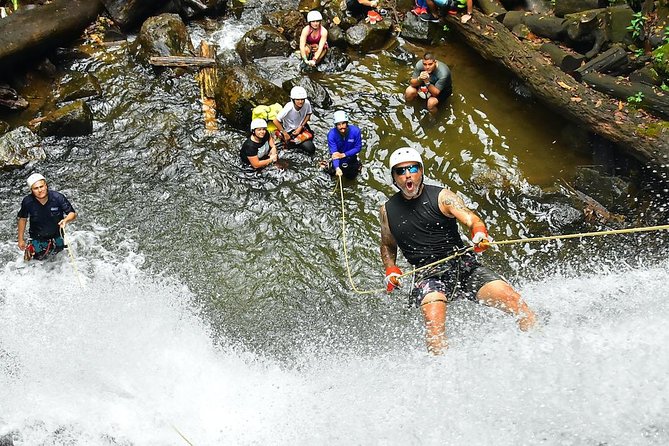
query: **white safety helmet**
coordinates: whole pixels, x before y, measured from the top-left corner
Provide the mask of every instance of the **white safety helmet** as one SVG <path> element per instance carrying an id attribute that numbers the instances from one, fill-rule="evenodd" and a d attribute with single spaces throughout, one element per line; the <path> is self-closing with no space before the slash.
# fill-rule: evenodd
<path id="1" fill-rule="evenodd" d="M 297 99 L 305 99 L 307 98 L 307 94 L 306 90 L 302 87 L 300 86 L 296 86 L 291 89 L 290 96 L 290 98 L 294 100 Z"/>
<path id="2" fill-rule="evenodd" d="M 315 10 L 311 11 L 307 14 L 307 22 L 320 21 L 324 20 L 320 12 Z"/>
<path id="3" fill-rule="evenodd" d="M 264 119 L 260 118 L 255 118 L 257 119 L 253 119 L 250 126 L 250 130 L 253 131 L 258 128 L 267 128 L 267 123 Z"/>
<path id="4" fill-rule="evenodd" d="M 341 110 L 338 110 L 334 112 L 333 121 L 334 125 L 335 125 L 342 122 L 348 122 L 348 117 L 345 111 Z"/>
<path id="5" fill-rule="evenodd" d="M 31 188 L 37 182 L 43 180 L 45 180 L 45 177 L 38 173 L 34 173 L 28 177 L 27 182 L 28 187 Z"/>
<path id="6" fill-rule="evenodd" d="M 394 151 L 391 155 L 389 161 L 389 168 L 392 170 L 394 166 L 404 162 L 408 162 L 411 161 L 420 163 L 422 167 L 423 165 L 421 155 L 414 149 L 410 147 L 404 147 Z"/>

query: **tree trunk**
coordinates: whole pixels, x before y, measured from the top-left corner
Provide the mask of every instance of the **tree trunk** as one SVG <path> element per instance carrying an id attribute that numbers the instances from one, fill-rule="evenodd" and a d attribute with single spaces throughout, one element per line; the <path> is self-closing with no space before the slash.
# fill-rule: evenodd
<path id="1" fill-rule="evenodd" d="M 8 73 L 13 65 L 24 62 L 34 63 L 38 61 L 41 53 L 65 43 L 70 39 L 80 36 L 84 28 L 93 21 L 102 8 L 101 3 L 97 0 L 54 0 L 53 2 L 30 9 L 21 9 L 0 21 L 0 73 Z"/>
<path id="2" fill-rule="evenodd" d="M 521 22 L 527 26 L 535 35 L 548 38 L 552 40 L 563 40 L 566 35 L 566 21 L 561 18 L 555 17 L 551 15 L 535 14 L 527 15 L 522 18 Z"/>
<path id="3" fill-rule="evenodd" d="M 576 82 L 572 77 L 562 72 L 540 53 L 522 43 L 500 23 L 475 10 L 472 19 L 463 25 L 458 18 L 450 17 L 446 18 L 448 26 L 461 34 L 470 47 L 486 59 L 497 62 L 511 71 L 528 86 L 534 97 L 558 113 L 591 131 L 617 144 L 620 150 L 633 156 L 643 162 L 651 164 L 665 177 L 669 174 L 669 123 L 647 116 L 641 116 L 633 110 L 628 109 L 618 110 L 618 101 Z"/>
<path id="4" fill-rule="evenodd" d="M 615 46 L 589 61 L 577 69 L 572 75 L 576 80 L 581 81 L 584 75 L 591 72 L 605 72 L 608 70 L 612 70 L 628 62 L 628 56 L 626 51 L 619 47 Z"/>
<path id="5" fill-rule="evenodd" d="M 658 94 L 653 87 L 644 83 L 626 81 L 615 77 L 593 72 L 583 76 L 583 81 L 597 90 L 623 100 L 627 101 L 636 95 L 639 99 L 638 105 L 646 109 L 659 116 L 669 119 L 669 94 Z"/>
<path id="6" fill-rule="evenodd" d="M 540 46 L 540 50 L 548 55 L 556 66 L 566 73 L 572 73 L 582 65 L 585 61 L 585 57 L 578 53 L 566 51 L 554 43 L 548 42 Z"/>

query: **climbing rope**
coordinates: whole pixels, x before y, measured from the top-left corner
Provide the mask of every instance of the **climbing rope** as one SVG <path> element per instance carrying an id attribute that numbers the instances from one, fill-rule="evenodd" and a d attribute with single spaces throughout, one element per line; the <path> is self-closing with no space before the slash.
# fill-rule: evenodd
<path id="1" fill-rule="evenodd" d="M 497 241 L 491 241 L 487 244 L 500 246 L 536 242 L 600 236 L 669 230 L 669 225 L 653 226 L 600 231 L 582 233 L 535 237 Z M 344 200 L 343 185 L 340 177 L 339 179 L 339 185 L 341 201 L 342 229 L 342 239 L 343 251 L 349 282 L 354 292 L 361 295 L 376 294 L 386 290 L 382 288 L 368 290 L 359 290 L 356 286 L 352 278 L 346 240 L 346 222 Z M 398 278 L 409 276 L 421 271 L 449 261 L 474 250 L 473 245 L 464 249 L 460 250 L 449 256 L 399 275 Z"/>
<path id="2" fill-rule="evenodd" d="M 187 437 L 185 437 L 172 423 L 171 426 L 176 433 L 189 445 L 191 446 L 195 446 L 190 442 Z"/>
<path id="3" fill-rule="evenodd" d="M 60 227 L 60 232 L 61 236 L 69 254 L 69 258 L 77 277 L 79 283 L 81 288 L 85 288 L 82 281 L 81 278 L 72 249 L 69 244 L 63 227 Z"/>

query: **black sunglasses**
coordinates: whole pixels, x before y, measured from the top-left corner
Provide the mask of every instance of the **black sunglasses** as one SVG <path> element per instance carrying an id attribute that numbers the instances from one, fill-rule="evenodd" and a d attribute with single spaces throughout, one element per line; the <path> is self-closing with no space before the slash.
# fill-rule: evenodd
<path id="1" fill-rule="evenodd" d="M 408 166 L 398 167 L 393 168 L 394 173 L 397 175 L 404 175 L 407 171 L 408 169 L 409 173 L 413 174 L 418 172 L 420 168 L 420 164 L 413 164 Z"/>

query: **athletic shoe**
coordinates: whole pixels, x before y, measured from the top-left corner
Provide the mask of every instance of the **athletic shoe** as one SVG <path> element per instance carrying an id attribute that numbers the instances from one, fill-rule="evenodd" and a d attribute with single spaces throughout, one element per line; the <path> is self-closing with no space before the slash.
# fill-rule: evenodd
<path id="1" fill-rule="evenodd" d="M 428 13 L 427 8 L 423 7 L 416 6 L 415 8 L 411 10 L 411 14 L 412 13 L 417 16 Z"/>
<path id="2" fill-rule="evenodd" d="M 428 13 L 424 13 L 419 16 L 419 19 L 426 22 L 430 22 L 437 23 L 439 22 L 439 18 L 432 15 L 433 14 Z"/>
<path id="3" fill-rule="evenodd" d="M 448 14 L 452 16 L 454 16 L 458 14 L 457 11 L 453 10 L 448 10 Z"/>

